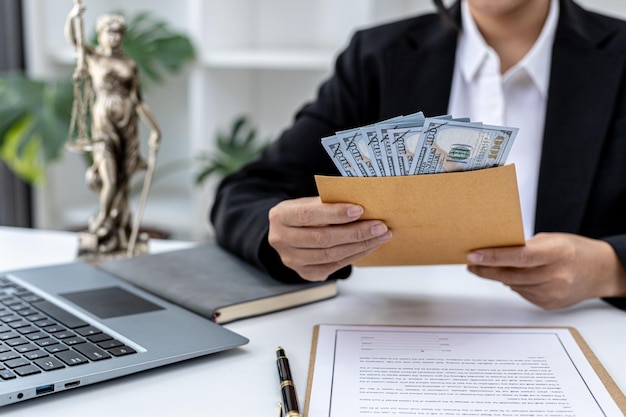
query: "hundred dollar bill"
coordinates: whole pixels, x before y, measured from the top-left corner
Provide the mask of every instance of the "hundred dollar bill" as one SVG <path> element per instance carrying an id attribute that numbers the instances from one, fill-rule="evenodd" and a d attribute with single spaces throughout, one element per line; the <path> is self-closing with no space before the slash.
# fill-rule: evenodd
<path id="1" fill-rule="evenodd" d="M 356 165 L 350 154 L 343 146 L 343 141 L 335 135 L 321 139 L 322 145 L 339 171 L 342 176 L 354 177 L 357 176 Z"/>
<path id="2" fill-rule="evenodd" d="M 357 176 L 367 177 L 380 176 L 382 175 L 377 168 L 376 163 L 370 152 L 366 139 L 363 135 L 360 128 L 357 128 L 338 132 L 337 131 L 335 136 L 339 138 L 343 143 L 343 148 L 351 155 L 355 165 Z"/>
<path id="3" fill-rule="evenodd" d="M 387 134 L 392 147 L 393 156 L 392 161 L 395 165 L 396 175 L 410 175 L 410 168 L 412 165 L 415 151 L 417 147 L 422 130 L 422 126 L 416 126 L 414 127 L 410 127 L 390 129 L 387 130 Z"/>
<path id="4" fill-rule="evenodd" d="M 403 127 L 392 129 L 387 131 L 392 145 L 393 156 L 393 160 L 395 164 L 397 175 L 410 175 L 414 159 L 414 155 L 421 136 L 423 125 L 430 118 L 427 118 L 414 125 L 409 127 Z M 451 115 L 442 115 L 434 117 L 436 119 L 455 120 L 462 121 L 469 121 L 468 118 L 453 119 Z"/>
<path id="5" fill-rule="evenodd" d="M 387 166 L 391 162 L 387 160 L 387 152 L 383 148 L 378 137 L 376 127 L 375 125 L 369 125 L 360 128 L 363 139 L 368 148 L 370 154 L 373 159 L 373 163 L 378 175 L 383 176 L 389 176 L 390 174 Z"/>
<path id="6" fill-rule="evenodd" d="M 393 163 L 390 149 L 385 149 L 384 144 L 382 143 L 378 134 L 377 124 L 373 124 L 361 127 L 361 132 L 369 150 L 369 153 L 374 160 L 374 164 L 380 176 L 390 176 L 391 174 L 390 167 Z M 398 121 L 404 118 L 404 116 L 398 116 L 378 123 L 390 123 L 394 121 Z"/>
<path id="7" fill-rule="evenodd" d="M 380 122 L 375 125 L 377 133 L 376 134 L 381 147 L 384 151 L 385 156 L 387 161 L 388 175 L 391 176 L 405 175 L 401 173 L 398 152 L 388 132 L 394 129 L 415 127 L 419 127 L 423 125 L 425 118 L 423 112 L 418 112 L 400 118 L 396 118 L 386 121 Z"/>
<path id="8" fill-rule="evenodd" d="M 473 170 L 503 165 L 507 157 L 519 129 L 511 127 L 495 126 L 446 120 L 430 119 L 425 122 L 419 143 L 416 150 L 412 170 L 412 174 L 423 174 Z"/>

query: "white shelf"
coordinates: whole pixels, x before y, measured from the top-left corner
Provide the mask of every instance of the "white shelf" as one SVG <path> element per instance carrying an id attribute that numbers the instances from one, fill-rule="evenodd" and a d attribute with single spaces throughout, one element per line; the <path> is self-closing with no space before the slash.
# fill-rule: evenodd
<path id="1" fill-rule="evenodd" d="M 335 51 L 322 49 L 316 50 L 274 49 L 225 49 L 212 51 L 205 54 L 202 62 L 207 68 L 214 69 L 253 69 L 298 70 L 317 70 L 326 71 L 330 69 L 334 57 Z"/>
<path id="2" fill-rule="evenodd" d="M 205 53 L 201 59 L 201 64 L 208 69 L 247 69 L 278 70 L 298 70 L 329 71 L 335 58 L 335 51 L 328 49 L 309 49 L 311 50 L 277 48 L 273 49 L 230 49 L 216 50 Z M 74 51 L 70 49 L 59 49 L 48 54 L 51 61 L 60 65 L 73 65 L 76 59 Z"/>

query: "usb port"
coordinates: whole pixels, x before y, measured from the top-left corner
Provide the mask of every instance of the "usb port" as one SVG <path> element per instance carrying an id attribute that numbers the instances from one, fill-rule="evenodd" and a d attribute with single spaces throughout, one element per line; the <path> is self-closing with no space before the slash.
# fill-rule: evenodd
<path id="1" fill-rule="evenodd" d="M 66 383 L 65 383 L 64 387 L 66 388 L 70 388 L 78 386 L 80 383 L 80 381 L 78 380 L 70 382 Z"/>
<path id="2" fill-rule="evenodd" d="M 54 392 L 54 385 L 52 384 L 48 384 L 50 385 L 45 385 L 37 387 L 36 390 L 36 395 L 41 395 L 49 393 Z"/>

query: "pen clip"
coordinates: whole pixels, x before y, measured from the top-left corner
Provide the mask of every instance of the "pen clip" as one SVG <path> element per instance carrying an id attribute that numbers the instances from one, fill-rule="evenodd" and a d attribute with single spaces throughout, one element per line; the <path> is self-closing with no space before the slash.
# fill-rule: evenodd
<path id="1" fill-rule="evenodd" d="M 281 402 L 278 403 L 279 409 L 279 417 L 283 417 L 283 406 Z"/>

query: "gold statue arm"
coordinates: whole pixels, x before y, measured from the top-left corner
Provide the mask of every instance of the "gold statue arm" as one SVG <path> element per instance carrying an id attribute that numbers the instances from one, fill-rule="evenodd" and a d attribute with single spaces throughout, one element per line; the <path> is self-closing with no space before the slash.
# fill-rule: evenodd
<path id="1" fill-rule="evenodd" d="M 76 47 L 77 57 L 77 67 L 74 76 L 83 75 L 85 74 L 80 74 L 85 71 L 86 64 L 85 57 L 86 54 L 90 54 L 93 50 L 85 41 L 83 15 L 86 9 L 80 0 L 75 0 L 74 5 L 67 17 L 64 30 L 67 40 Z"/>
<path id="2" fill-rule="evenodd" d="M 134 77 L 133 88 L 131 92 L 133 102 L 135 106 L 137 113 L 141 119 L 150 129 L 149 144 L 151 152 L 152 153 L 156 154 L 161 138 L 161 131 L 152 112 L 147 104 L 143 100 L 140 90 L 138 74 L 135 73 Z"/>
<path id="3" fill-rule="evenodd" d="M 137 112 L 141 119 L 150 127 L 149 145 L 155 152 L 158 148 L 161 137 L 161 132 L 159 126 L 158 126 L 154 117 L 147 104 L 143 102 L 139 102 L 137 106 Z"/>

